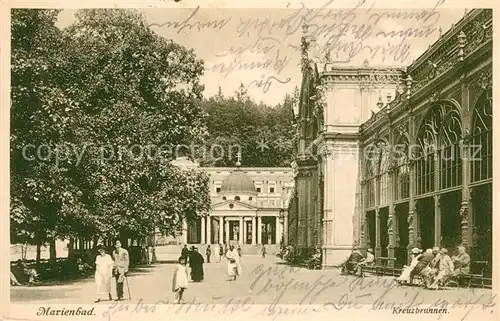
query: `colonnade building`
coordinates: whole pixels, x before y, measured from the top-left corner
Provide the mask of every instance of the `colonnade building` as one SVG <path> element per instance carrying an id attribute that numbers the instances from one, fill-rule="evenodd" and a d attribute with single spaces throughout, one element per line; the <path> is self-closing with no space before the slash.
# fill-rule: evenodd
<path id="1" fill-rule="evenodd" d="M 410 65 L 404 68 L 379 68 L 366 64 L 355 68 L 333 63 L 327 58 L 318 58 L 316 40 L 305 28 L 302 40 L 302 83 L 296 113 L 299 141 L 295 162 L 295 180 L 296 192 L 289 205 L 289 243 L 305 248 L 321 247 L 323 266 L 338 265 L 347 258 L 354 246 L 374 249 L 376 257 L 396 258 L 395 264 L 400 266 L 408 262 L 408 251 L 414 247 L 425 249 L 435 246 L 445 247 L 453 253 L 457 246 L 464 245 L 474 261 L 492 261 L 492 181 L 493 177 L 492 104 L 492 10 L 476 9 L 470 11 Z"/>
<path id="2" fill-rule="evenodd" d="M 292 169 L 284 167 L 259 168 L 255 167 L 241 167 L 238 161 L 236 168 L 214 167 L 200 167 L 194 162 L 185 157 L 181 157 L 171 163 L 182 169 L 195 169 L 206 172 L 210 178 L 211 211 L 208 215 L 195 221 L 184 223 L 184 233 L 178 238 L 178 243 L 187 244 L 233 244 L 242 245 L 277 244 L 284 243 L 288 238 L 286 226 L 288 226 L 288 203 L 292 193 L 294 184 Z"/>

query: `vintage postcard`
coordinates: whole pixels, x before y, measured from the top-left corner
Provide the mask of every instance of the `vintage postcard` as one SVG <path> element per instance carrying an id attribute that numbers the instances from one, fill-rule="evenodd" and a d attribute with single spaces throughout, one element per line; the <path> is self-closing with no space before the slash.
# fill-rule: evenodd
<path id="1" fill-rule="evenodd" d="M 148 320 L 237 319 L 288 320 L 377 319 L 498 320 L 498 220 L 494 221 L 498 175 L 498 122 L 494 127 L 494 70 L 498 49 L 498 4 L 494 1 L 429 0 L 414 2 L 362 0 L 338 1 L 164 1 L 148 2 L 49 2 L 9 1 L 2 3 L 1 44 L 4 196 L 2 222 L 2 272 L 2 318 L 20 320 Z"/>

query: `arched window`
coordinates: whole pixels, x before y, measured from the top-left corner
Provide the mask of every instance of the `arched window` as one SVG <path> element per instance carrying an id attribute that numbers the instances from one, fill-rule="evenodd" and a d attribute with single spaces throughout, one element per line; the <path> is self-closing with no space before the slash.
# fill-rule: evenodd
<path id="1" fill-rule="evenodd" d="M 462 165 L 461 144 L 460 142 L 462 134 L 462 127 L 459 113 L 454 108 L 446 114 L 439 136 L 439 145 L 440 149 L 439 153 L 440 163 L 440 188 L 445 189 L 461 185 L 462 183 Z"/>
<path id="2" fill-rule="evenodd" d="M 416 195 L 426 194 L 435 190 L 434 182 L 435 176 L 435 160 L 438 155 L 437 151 L 438 143 L 437 139 L 444 116 L 444 106 L 438 105 L 432 105 L 423 122 L 418 133 L 417 139 L 418 145 L 418 149 L 415 154 L 416 160 L 415 166 L 416 176 L 415 185 L 416 183 Z"/>
<path id="3" fill-rule="evenodd" d="M 234 199 L 234 200 L 239 201 L 240 199 L 240 197 L 239 196 L 235 196 Z"/>
<path id="4" fill-rule="evenodd" d="M 492 98 L 491 91 L 488 91 L 480 98 L 474 109 L 473 116 L 472 138 L 470 147 L 471 171 L 471 182 L 478 182 L 487 179 L 492 178 Z"/>
<path id="5" fill-rule="evenodd" d="M 398 141 L 399 142 L 395 145 L 394 152 L 392 155 L 394 161 L 396 165 L 394 173 L 394 179 L 393 183 L 395 199 L 400 200 L 405 199 L 409 197 L 409 170 L 408 151 L 408 147 L 409 143 L 405 136 Z"/>

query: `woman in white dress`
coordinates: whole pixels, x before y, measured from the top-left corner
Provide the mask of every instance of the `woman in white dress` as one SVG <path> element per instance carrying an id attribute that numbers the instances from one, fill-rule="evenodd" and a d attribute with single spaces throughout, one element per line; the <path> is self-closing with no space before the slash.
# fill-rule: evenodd
<path id="1" fill-rule="evenodd" d="M 413 248 L 411 251 L 412 260 L 409 266 L 404 266 L 401 274 L 396 280 L 397 282 L 401 284 L 408 283 L 410 282 L 410 274 L 419 261 L 418 262 L 418 258 L 423 254 L 421 254 L 421 250 L 417 248 Z"/>
<path id="2" fill-rule="evenodd" d="M 106 253 L 104 246 L 99 246 L 98 249 L 99 254 L 96 257 L 96 262 L 95 260 L 96 267 L 95 276 L 95 280 L 97 288 L 97 300 L 94 302 L 96 303 L 101 301 L 101 295 L 107 295 L 109 300 L 112 300 L 111 291 L 111 281 L 113 274 L 114 261 L 110 255 Z"/>
<path id="3" fill-rule="evenodd" d="M 181 256 L 178 260 L 177 266 L 174 272 L 172 284 L 172 290 L 175 294 L 176 303 L 181 303 L 182 297 L 184 293 L 188 286 L 188 271 L 186 263 L 186 257 Z"/>
<path id="4" fill-rule="evenodd" d="M 242 273 L 239 255 L 236 249 L 231 245 L 228 250 L 226 254 L 226 258 L 228 259 L 228 274 L 230 278 L 230 280 L 236 280 L 236 277 Z"/>

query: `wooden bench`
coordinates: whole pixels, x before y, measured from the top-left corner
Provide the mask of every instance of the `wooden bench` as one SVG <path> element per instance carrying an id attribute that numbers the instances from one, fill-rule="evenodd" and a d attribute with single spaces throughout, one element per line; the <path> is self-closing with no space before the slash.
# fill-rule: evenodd
<path id="1" fill-rule="evenodd" d="M 466 282 L 467 284 L 467 288 L 469 288 L 473 285 L 473 281 L 475 280 L 479 280 L 482 288 L 485 288 L 485 284 L 484 271 L 488 264 L 488 261 L 473 261 L 474 264 L 479 266 L 480 274 L 475 274 L 471 273 L 467 274 L 463 274 L 458 276 L 459 280 L 458 283 L 462 282 Z"/>
<path id="2" fill-rule="evenodd" d="M 392 261 L 394 263 L 396 260 L 396 258 L 390 257 L 379 257 L 375 259 L 377 260 L 375 261 L 379 260 L 382 262 L 379 264 L 377 265 L 382 275 L 385 275 L 385 271 L 391 271 L 389 275 L 396 276 L 396 269 L 388 267 L 388 263 Z M 385 262 L 385 265 L 381 263 L 384 262 Z"/>
<path id="3" fill-rule="evenodd" d="M 369 265 L 363 265 L 361 269 L 361 275 L 364 275 L 364 272 L 372 273 L 378 275 L 385 275 L 385 271 L 390 270 L 392 270 L 389 275 L 396 276 L 398 269 L 393 268 L 389 268 L 387 265 L 379 264 L 376 263 L 377 261 L 378 260 L 386 262 L 386 263 L 390 261 L 396 261 L 396 258 L 386 257 L 377 257 L 379 258 L 375 258 L 375 264 Z"/>

